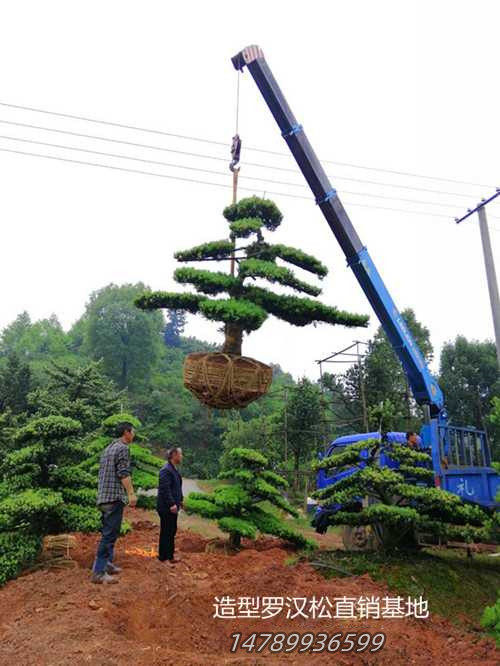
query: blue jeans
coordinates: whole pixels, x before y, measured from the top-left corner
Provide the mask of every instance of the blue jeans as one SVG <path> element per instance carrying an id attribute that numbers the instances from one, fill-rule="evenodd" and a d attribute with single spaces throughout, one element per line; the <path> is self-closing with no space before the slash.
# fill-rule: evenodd
<path id="1" fill-rule="evenodd" d="M 113 561 L 114 553 L 114 546 L 120 532 L 123 515 L 124 505 L 120 500 L 116 502 L 102 504 L 98 506 L 102 514 L 102 526 L 101 531 L 102 535 L 97 549 L 97 553 L 93 568 L 94 573 L 104 573 L 108 564 Z"/>

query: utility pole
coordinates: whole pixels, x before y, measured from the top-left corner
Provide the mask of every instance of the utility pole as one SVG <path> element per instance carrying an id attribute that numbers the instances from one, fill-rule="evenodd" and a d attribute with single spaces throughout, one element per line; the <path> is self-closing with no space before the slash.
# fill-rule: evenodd
<path id="1" fill-rule="evenodd" d="M 483 199 L 481 203 L 473 210 L 469 210 L 467 214 L 461 218 L 456 220 L 457 224 L 476 212 L 478 213 L 480 230 L 482 243 L 485 266 L 494 327 L 496 346 L 498 364 L 500 368 L 500 301 L 494 261 L 487 221 L 485 206 L 500 195 L 500 188 L 497 188 L 496 193 L 487 199 Z"/>
<path id="2" fill-rule="evenodd" d="M 356 340 L 356 349 L 358 365 L 359 381 L 360 394 L 362 403 L 363 418 L 363 422 L 365 433 L 369 431 L 367 414 L 367 410 L 365 392 L 364 380 L 363 371 L 361 363 L 361 355 L 359 349 L 360 342 Z"/>

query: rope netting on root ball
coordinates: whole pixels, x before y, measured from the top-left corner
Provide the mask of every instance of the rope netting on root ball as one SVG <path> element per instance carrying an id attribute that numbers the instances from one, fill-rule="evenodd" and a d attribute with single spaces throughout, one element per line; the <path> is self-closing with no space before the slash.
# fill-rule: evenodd
<path id="1" fill-rule="evenodd" d="M 186 358 L 184 364 L 184 385 L 204 404 L 212 408 L 223 409 L 242 408 L 264 395 L 268 390 L 272 381 L 272 368 L 259 361 L 247 357 L 224 353 L 214 352 L 199 352 L 189 354 Z"/>

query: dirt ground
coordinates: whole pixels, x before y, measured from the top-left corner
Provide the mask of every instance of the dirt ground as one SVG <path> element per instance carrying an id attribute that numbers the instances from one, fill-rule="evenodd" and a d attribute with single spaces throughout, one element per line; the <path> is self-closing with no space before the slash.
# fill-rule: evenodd
<path id="1" fill-rule="evenodd" d="M 181 666 L 236 664 L 375 664 L 396 666 L 440 664 L 498 666 L 499 656 L 492 641 L 481 638 L 479 633 L 455 627 L 446 620 L 433 615 L 428 619 L 313 620 L 287 619 L 283 614 L 273 619 L 218 619 L 213 617 L 215 597 L 226 596 L 330 597 L 395 596 L 383 585 L 373 582 L 369 575 L 325 580 L 307 563 L 289 565 L 293 551 L 274 538 L 245 543 L 245 548 L 236 555 L 205 551 L 208 539 L 185 530 L 178 532 L 177 545 L 182 561 L 172 569 L 156 560 L 157 526 L 148 521 L 149 515 L 139 510 L 129 510 L 127 518 L 135 524 L 134 531 L 118 541 L 116 562 L 124 567 L 118 585 L 97 587 L 90 582 L 90 571 L 98 535 L 76 535 L 77 545 L 72 554 L 78 565 L 74 569 L 36 571 L 8 583 L 0 592 L 0 664 L 7 666 L 55 666 L 89 664 L 108 666 L 174 665 Z M 231 634 L 238 631 L 246 635 L 252 632 L 316 632 L 384 632 L 387 636 L 386 645 L 377 654 L 298 654 L 294 652 L 285 655 L 230 653 Z"/>

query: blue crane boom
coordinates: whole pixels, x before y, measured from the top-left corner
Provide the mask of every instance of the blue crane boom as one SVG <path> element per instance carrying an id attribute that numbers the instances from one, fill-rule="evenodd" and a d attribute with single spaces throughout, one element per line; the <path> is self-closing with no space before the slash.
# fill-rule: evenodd
<path id="1" fill-rule="evenodd" d="M 416 401 L 424 408 L 425 422 L 421 430 L 423 448 L 430 449 L 435 485 L 458 495 L 465 500 L 490 508 L 500 507 L 494 498 L 500 489 L 500 477 L 492 468 L 486 433 L 474 428 L 453 426 L 449 424 L 442 391 L 433 377 L 417 344 L 395 305 L 367 250 L 363 245 L 346 212 L 336 191 L 332 186 L 303 129 L 298 123 L 266 62 L 261 49 L 255 45 L 244 49 L 231 59 L 236 70 L 248 68 L 278 125 L 287 144 L 315 197 L 316 201 L 345 255 L 348 263 L 369 301 L 401 362 Z M 332 443 L 332 447 L 346 445 L 345 437 Z M 368 435 L 357 434 L 350 441 L 360 441 Z M 333 483 L 333 479 L 325 479 L 324 484 Z M 370 435 L 381 437 L 381 432 Z"/>
<path id="2" fill-rule="evenodd" d="M 237 71 L 247 67 L 256 83 L 280 129 L 281 133 L 313 193 L 316 201 L 341 247 L 352 270 L 384 329 L 394 350 L 401 362 L 416 401 L 421 405 L 429 405 L 430 418 L 438 418 L 442 424 L 446 421 L 443 392 L 433 377 L 417 344 L 395 305 L 367 250 L 363 245 L 346 212 L 336 191 L 331 184 L 312 147 L 302 127 L 298 124 L 259 47 L 250 45 L 231 59 Z"/>

